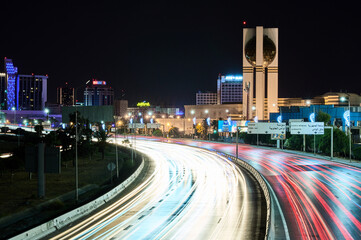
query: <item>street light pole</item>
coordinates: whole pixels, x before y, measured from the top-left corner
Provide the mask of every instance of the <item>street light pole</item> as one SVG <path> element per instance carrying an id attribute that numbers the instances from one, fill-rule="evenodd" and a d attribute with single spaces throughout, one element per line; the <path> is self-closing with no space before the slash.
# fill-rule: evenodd
<path id="1" fill-rule="evenodd" d="M 351 139 L 351 117 L 350 102 L 350 95 L 348 94 L 349 97 L 348 102 L 349 118 L 349 152 L 350 162 L 352 162 L 352 154 Z"/>
<path id="2" fill-rule="evenodd" d="M 115 130 L 114 139 L 116 154 L 116 164 L 117 178 L 119 178 L 119 171 L 118 156 L 117 146 L 116 135 L 116 129 L 117 131 L 116 126 L 117 122 L 116 121 L 116 116 L 114 116 L 114 124 Z"/>
<path id="3" fill-rule="evenodd" d="M 236 158 L 238 158 L 238 126 L 236 129 Z"/>
<path id="4" fill-rule="evenodd" d="M 77 145 L 78 139 L 78 131 L 77 114 L 77 109 L 75 106 L 76 111 L 76 115 L 75 113 L 76 118 L 75 125 L 76 123 L 75 127 L 76 129 L 75 140 L 75 152 L 76 156 L 75 161 L 76 183 L 76 199 L 77 203 L 79 199 L 78 186 L 78 154 L 77 147 L 78 143 Z"/>
<path id="5" fill-rule="evenodd" d="M 314 155 L 316 155 L 316 136 L 314 133 Z M 313 107 L 314 112 L 313 110 L 314 114 L 316 114 L 315 111 L 315 106 L 313 106 Z"/>
<path id="6" fill-rule="evenodd" d="M 346 94 L 348 97 L 348 105 L 349 117 L 348 121 L 349 123 L 347 127 L 348 127 L 349 143 L 349 154 L 350 162 L 352 162 L 352 153 L 351 132 L 351 117 L 350 100 L 350 96 L 351 98 L 350 94 L 346 93 Z M 342 102 L 343 102 L 347 99 L 345 97 L 341 97 L 340 100 Z M 347 124 L 347 117 L 345 117 L 345 114 L 344 117 Z"/>

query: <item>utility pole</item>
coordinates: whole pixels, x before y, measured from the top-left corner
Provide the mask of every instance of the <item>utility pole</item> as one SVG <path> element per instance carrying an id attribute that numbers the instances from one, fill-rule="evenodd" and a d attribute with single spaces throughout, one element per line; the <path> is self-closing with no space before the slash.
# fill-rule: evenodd
<path id="1" fill-rule="evenodd" d="M 349 152 L 350 162 L 352 162 L 352 148 L 351 145 L 352 147 L 351 143 L 352 145 L 351 140 L 351 116 L 350 101 L 350 95 L 348 94 L 349 97 L 348 102 L 349 118 Z"/>

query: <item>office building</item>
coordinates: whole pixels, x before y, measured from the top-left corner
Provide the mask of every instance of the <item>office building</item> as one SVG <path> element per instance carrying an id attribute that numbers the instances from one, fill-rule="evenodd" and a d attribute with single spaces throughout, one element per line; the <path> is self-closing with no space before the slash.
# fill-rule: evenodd
<path id="1" fill-rule="evenodd" d="M 243 85 L 242 76 L 234 76 L 232 75 L 222 76 L 220 74 L 217 80 L 217 103 L 220 104 L 241 103 L 242 103 L 243 89 L 242 90 Z"/>
<path id="2" fill-rule="evenodd" d="M 219 104 L 215 105 L 184 105 L 185 111 L 185 118 L 205 119 L 209 117 L 213 120 L 223 119 L 227 119 L 228 117 L 232 117 L 232 119 L 242 119 L 242 104 Z"/>
<path id="3" fill-rule="evenodd" d="M 198 91 L 200 92 L 196 93 L 196 105 L 202 105 L 217 104 L 217 93 L 209 92 L 204 92 Z"/>
<path id="4" fill-rule="evenodd" d="M 128 100 L 126 100 L 116 99 L 114 103 L 114 107 L 115 115 L 118 116 L 124 116 L 128 113 L 127 108 L 128 110 Z"/>
<path id="5" fill-rule="evenodd" d="M 114 91 L 111 87 L 107 86 L 105 81 L 100 81 L 96 79 L 92 79 L 92 81 L 90 81 L 90 85 L 86 86 L 84 93 L 84 105 L 87 106 L 98 106 L 109 105 L 113 105 L 114 101 Z"/>
<path id="6" fill-rule="evenodd" d="M 259 120 L 267 120 L 270 113 L 278 111 L 278 28 L 264 28 L 261 26 L 254 28 L 243 28 L 243 80 L 244 84 L 243 89 L 245 94 L 243 96 L 243 111 L 246 119 L 253 119 L 256 115 Z"/>
<path id="7" fill-rule="evenodd" d="M 6 93 L 7 91 L 6 74 L 4 73 L 0 73 L 0 110 L 6 110 L 7 103 L 6 96 L 7 98 Z"/>
<path id="8" fill-rule="evenodd" d="M 219 74 L 217 81 L 217 93 L 207 92 L 200 92 L 196 93 L 196 105 L 223 104 L 233 104 L 231 103 L 237 104 L 242 103 L 243 97 L 243 77 L 241 76 L 228 75 L 226 76 Z"/>
<path id="9" fill-rule="evenodd" d="M 21 110 L 42 110 L 44 107 L 47 100 L 47 85 L 48 75 L 37 75 L 33 74 L 27 75 L 18 73 L 18 68 L 14 66 L 12 59 L 4 58 L 4 73 L 0 73 L 0 103 L 1 109 L 12 110 L 12 109 Z"/>
<path id="10" fill-rule="evenodd" d="M 38 75 L 32 74 L 28 75 L 18 74 L 18 81 L 17 85 L 19 90 L 17 94 L 18 97 L 17 102 L 17 110 L 40 110 L 44 109 L 47 98 L 47 82 L 48 76 Z"/>
<path id="11" fill-rule="evenodd" d="M 57 90 L 57 104 L 59 104 L 63 106 L 70 106 L 75 105 L 75 100 L 76 98 L 75 93 L 75 89 L 68 86 L 68 84 L 66 81 L 65 87 L 58 87 Z"/>

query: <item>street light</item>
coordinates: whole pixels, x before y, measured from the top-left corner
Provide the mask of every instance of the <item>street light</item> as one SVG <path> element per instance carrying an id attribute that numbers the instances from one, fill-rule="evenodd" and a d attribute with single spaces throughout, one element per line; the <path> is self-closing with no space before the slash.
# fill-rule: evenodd
<path id="1" fill-rule="evenodd" d="M 348 128 L 349 142 L 349 153 L 350 163 L 352 160 L 352 155 L 351 138 L 351 118 L 350 101 L 350 94 L 346 93 L 345 93 L 348 97 L 348 99 L 345 97 L 344 96 L 340 98 L 340 101 L 343 102 L 348 101 L 348 116 L 345 116 L 345 113 L 344 115 L 345 121 L 346 119 L 346 124 Z M 346 114 L 346 111 L 345 112 Z"/>
<path id="2" fill-rule="evenodd" d="M 116 154 L 116 164 L 117 178 L 119 178 L 119 170 L 118 157 L 117 144 L 116 133 L 117 127 L 116 129 L 117 121 L 116 116 L 114 116 L 114 126 L 115 128 L 114 139 Z"/>
<path id="3" fill-rule="evenodd" d="M 13 107 L 11 109 L 14 113 L 14 124 L 16 124 L 16 109 L 17 108 Z"/>
<path id="4" fill-rule="evenodd" d="M 49 109 L 47 108 L 45 108 L 44 111 L 47 115 L 47 122 L 49 119 Z"/>

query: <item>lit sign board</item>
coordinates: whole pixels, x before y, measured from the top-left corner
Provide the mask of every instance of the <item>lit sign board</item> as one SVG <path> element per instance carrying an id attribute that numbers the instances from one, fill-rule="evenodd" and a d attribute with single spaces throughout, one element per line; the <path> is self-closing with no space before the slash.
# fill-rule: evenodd
<path id="1" fill-rule="evenodd" d="M 223 120 L 219 120 L 218 123 L 218 132 L 236 132 L 237 128 L 237 121 L 231 121 Z"/>
<path id="2" fill-rule="evenodd" d="M 106 81 L 102 81 L 94 80 L 92 82 L 93 85 L 106 85 Z"/>
<path id="3" fill-rule="evenodd" d="M 314 135 L 312 134 L 319 135 L 323 135 L 324 133 L 324 122 L 292 122 L 290 125 L 290 133 L 293 134 L 297 134 Z"/>
<path id="4" fill-rule="evenodd" d="M 247 133 L 250 134 L 285 134 L 286 132 L 286 123 L 278 123 L 256 122 L 249 122 L 248 125 Z"/>
<path id="5" fill-rule="evenodd" d="M 149 107 L 150 105 L 150 103 L 148 102 L 138 102 L 137 105 L 137 107 Z"/>
<path id="6" fill-rule="evenodd" d="M 228 75 L 230 76 L 226 76 L 225 79 L 228 80 L 242 80 L 243 78 L 243 76 L 238 76 Z"/>

